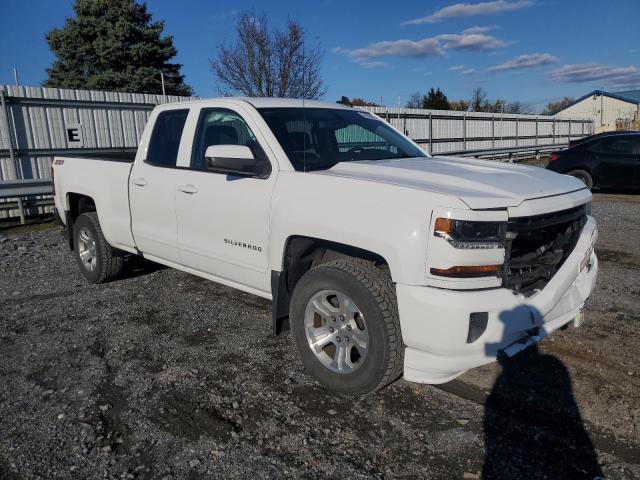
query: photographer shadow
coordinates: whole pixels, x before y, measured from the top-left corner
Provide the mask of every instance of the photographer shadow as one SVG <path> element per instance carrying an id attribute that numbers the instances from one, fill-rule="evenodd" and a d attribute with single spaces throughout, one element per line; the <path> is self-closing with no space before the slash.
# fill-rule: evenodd
<path id="1" fill-rule="evenodd" d="M 595 449 L 585 427 L 574 396 L 569 372 L 562 362 L 554 356 L 540 352 L 538 345 L 534 344 L 512 358 L 500 354 L 498 360 L 502 369 L 486 402 L 484 420 L 485 460 L 482 473 L 482 479 L 591 479 L 603 478 Z M 515 310 L 500 314 L 500 320 L 506 324 L 523 313 L 530 316 L 532 307 L 519 306 Z M 486 351 L 492 351 L 489 344 Z"/>

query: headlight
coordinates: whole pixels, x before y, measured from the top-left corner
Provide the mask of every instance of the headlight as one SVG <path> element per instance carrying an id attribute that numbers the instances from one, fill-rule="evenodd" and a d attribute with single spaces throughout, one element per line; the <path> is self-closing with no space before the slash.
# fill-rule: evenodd
<path id="1" fill-rule="evenodd" d="M 506 234 L 506 223 L 502 222 L 491 222 L 477 221 L 455 220 L 447 218 L 437 218 L 435 224 L 434 235 L 446 239 L 454 248 L 468 249 L 503 248 Z"/>

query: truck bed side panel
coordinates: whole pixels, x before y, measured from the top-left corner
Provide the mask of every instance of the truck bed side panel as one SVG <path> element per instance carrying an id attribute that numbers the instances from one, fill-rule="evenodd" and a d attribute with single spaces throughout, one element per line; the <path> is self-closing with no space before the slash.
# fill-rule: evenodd
<path id="1" fill-rule="evenodd" d="M 120 160 L 86 157 L 55 157 L 54 164 L 56 193 L 55 198 L 56 207 L 64 220 L 64 212 L 70 209 L 69 199 L 71 194 L 79 194 L 91 197 L 95 203 L 101 227 L 108 242 L 115 247 L 130 251 L 136 248 L 131 230 L 128 183 L 130 170 L 133 164 L 125 159 Z"/>

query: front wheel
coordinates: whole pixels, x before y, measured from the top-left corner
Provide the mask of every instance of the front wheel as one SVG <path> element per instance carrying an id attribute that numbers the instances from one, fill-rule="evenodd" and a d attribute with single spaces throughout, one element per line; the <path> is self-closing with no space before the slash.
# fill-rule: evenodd
<path id="1" fill-rule="evenodd" d="M 103 235 L 96 212 L 89 212 L 80 214 L 73 226 L 74 253 L 81 272 L 86 279 L 93 283 L 103 283 L 115 278 L 121 273 L 124 262 L 123 253 L 111 247 Z"/>
<path id="2" fill-rule="evenodd" d="M 349 394 L 364 394 L 383 388 L 401 375 L 403 364 L 403 347 L 394 285 L 389 276 L 370 262 L 353 258 L 336 260 L 316 266 L 304 274 L 294 289 L 290 310 L 293 337 L 306 369 L 324 385 L 336 393 Z"/>

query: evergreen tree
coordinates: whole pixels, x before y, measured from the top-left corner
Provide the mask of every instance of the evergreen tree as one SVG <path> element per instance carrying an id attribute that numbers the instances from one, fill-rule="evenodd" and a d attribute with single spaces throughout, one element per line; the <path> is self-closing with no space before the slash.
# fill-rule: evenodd
<path id="1" fill-rule="evenodd" d="M 431 88 L 423 100 L 423 108 L 427 109 L 444 110 L 450 110 L 450 105 L 447 97 L 439 88 L 435 89 Z"/>
<path id="2" fill-rule="evenodd" d="M 47 87 L 106 90 L 160 94 L 162 89 L 160 72 L 164 74 L 166 94 L 177 95 L 192 95 L 192 88 L 184 83 L 184 77 L 180 72 L 181 65 L 169 62 L 177 53 L 172 36 L 162 36 L 164 21 L 153 21 L 145 3 L 140 4 L 133 0 L 76 0 L 74 6 L 75 18 L 67 18 L 64 27 L 52 29 L 46 36 L 49 47 L 57 57 L 51 67 L 47 69 L 48 77 L 42 84 Z"/>
<path id="3" fill-rule="evenodd" d="M 439 89 L 430 88 L 426 95 L 419 94 L 421 92 L 416 92 L 410 95 L 406 104 L 406 108 L 430 109 L 441 110 L 450 110 L 450 104 L 446 95 Z"/>

